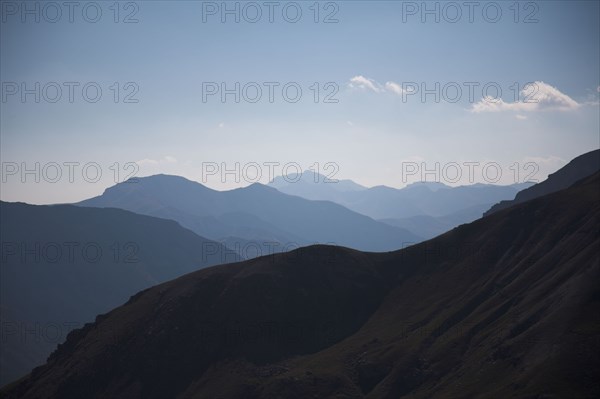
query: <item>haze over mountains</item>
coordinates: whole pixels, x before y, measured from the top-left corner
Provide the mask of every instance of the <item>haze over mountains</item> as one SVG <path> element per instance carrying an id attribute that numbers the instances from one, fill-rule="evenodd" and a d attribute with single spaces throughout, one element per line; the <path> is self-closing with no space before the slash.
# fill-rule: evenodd
<path id="1" fill-rule="evenodd" d="M 371 398 L 492 397 L 600 397 L 599 373 L 600 327 L 599 319 L 600 237 L 600 174 L 596 173 L 567 189 L 520 204 L 455 229 L 432 240 L 395 252 L 377 254 L 330 246 L 313 246 L 282 254 L 201 270 L 138 293 L 127 304 L 97 318 L 95 322 L 71 333 L 46 364 L 3 391 L 6 398 L 110 397 L 115 398 L 216 397 L 223 398 L 322 397 Z"/>
<path id="2" fill-rule="evenodd" d="M 476 184 L 456 187 L 452 187 L 439 182 L 421 182 L 413 183 L 402 189 L 397 189 L 385 186 L 367 188 L 349 180 L 333 180 L 309 170 L 300 175 L 296 174 L 276 177 L 269 185 L 284 193 L 314 200 L 328 200 L 344 206 L 354 211 L 406 230 L 426 239 L 434 237 L 457 226 L 480 218 L 485 210 L 489 209 L 492 204 L 503 200 L 512 199 L 521 190 L 535 184 L 530 182 L 502 186 L 487 184 Z"/>
<path id="3" fill-rule="evenodd" d="M 124 210 L 87 208 L 68 205 L 44 206 L 0 202 L 2 253 L 0 272 L 2 334 L 0 352 L 0 385 L 9 382 L 27 373 L 34 367 L 44 363 L 49 355 L 71 330 L 93 320 L 95 316 L 123 303 L 132 295 L 141 290 L 207 266 L 238 260 L 218 243 L 199 236 L 172 221 L 135 214 Z"/>
<path id="4" fill-rule="evenodd" d="M 439 182 L 419 182 L 410 184 L 404 188 L 400 189 L 384 186 L 377 186 L 370 188 L 366 188 L 348 180 L 343 180 L 336 182 L 312 171 L 306 171 L 299 178 L 298 175 L 280 176 L 273 180 L 269 185 L 285 193 L 315 200 L 327 200 L 338 203 L 356 212 L 378 219 L 401 218 L 424 215 L 435 216 L 445 216 L 475 206 L 493 203 L 505 198 L 511 198 L 519 191 L 534 184 L 532 183 L 520 183 L 507 186 L 503 186 L 488 184 L 476 184 L 465 186 L 452 187 Z"/>
<path id="5" fill-rule="evenodd" d="M 334 183 L 323 183 L 324 176 L 306 171 L 297 182 L 288 183 L 289 177 L 277 177 L 268 187 L 260 184 L 228 191 L 217 191 L 178 176 L 159 175 L 134 179 L 109 188 L 100 196 L 80 202 L 79 206 L 116 207 L 138 213 L 175 220 L 198 234 L 221 242 L 245 258 L 280 252 L 316 243 L 328 243 L 370 251 L 385 251 L 392 250 L 436 236 L 458 225 L 476 220 L 495 202 L 514 197 L 518 190 L 532 185 L 528 183 L 509 186 L 476 185 L 453 188 L 440 183 L 413 184 L 401 190 L 381 186 L 367 189 L 347 179 Z"/>
<path id="6" fill-rule="evenodd" d="M 326 243 L 370 251 L 384 251 L 396 249 L 423 239 L 406 230 L 383 223 L 328 201 L 312 201 L 282 193 L 273 188 L 258 184 L 228 191 L 216 191 L 197 183 L 178 176 L 157 175 L 136 179 L 132 182 L 121 183 L 109 188 L 100 196 L 80 202 L 76 205 L 91 207 L 116 207 L 143 214 L 176 220 L 183 226 L 208 238 L 229 243 L 230 248 L 234 249 L 234 244 L 241 242 L 242 254 L 245 258 L 244 243 L 271 245 L 271 250 L 262 254 L 268 254 L 315 243 Z"/>

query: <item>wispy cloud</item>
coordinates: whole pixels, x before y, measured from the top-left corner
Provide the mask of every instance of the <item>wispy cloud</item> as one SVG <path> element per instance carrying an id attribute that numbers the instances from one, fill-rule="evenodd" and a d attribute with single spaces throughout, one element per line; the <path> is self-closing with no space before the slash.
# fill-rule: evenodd
<path id="1" fill-rule="evenodd" d="M 499 98 L 487 97 L 472 105 L 471 111 L 476 113 L 487 112 L 500 112 L 511 111 L 523 113 L 549 110 L 558 111 L 570 111 L 579 108 L 580 104 L 567 95 L 558 90 L 557 88 L 541 81 L 537 81 L 532 84 L 525 87 L 521 90 L 519 101 L 513 102 L 506 102 Z"/>
<path id="2" fill-rule="evenodd" d="M 403 87 L 405 84 L 400 84 L 392 81 L 388 81 L 384 84 L 382 84 L 373 79 L 364 77 L 363 75 L 358 75 L 352 78 L 351 78 L 348 84 L 349 87 L 359 89 L 365 90 L 369 90 L 376 93 L 391 93 L 400 96 L 406 94 L 414 93 L 415 89 L 412 84 L 407 87 Z"/>
<path id="3" fill-rule="evenodd" d="M 383 91 L 382 87 L 379 83 L 372 79 L 365 77 L 361 75 L 358 75 L 350 79 L 349 87 L 353 88 L 366 89 L 378 93 Z"/>

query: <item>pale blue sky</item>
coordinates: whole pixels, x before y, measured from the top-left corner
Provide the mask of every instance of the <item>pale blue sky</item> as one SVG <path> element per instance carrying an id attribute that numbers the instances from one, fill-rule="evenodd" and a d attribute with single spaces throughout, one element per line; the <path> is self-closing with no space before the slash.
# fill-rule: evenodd
<path id="1" fill-rule="evenodd" d="M 470 24 L 466 7 L 457 23 L 443 21 L 453 10 L 447 9 L 437 24 L 430 14 L 424 24 L 419 14 L 407 16 L 411 2 L 359 1 L 321 2 L 320 21 L 333 10 L 339 23 L 314 23 L 313 1 L 299 3 L 303 13 L 298 23 L 285 22 L 280 9 L 289 2 L 278 3 L 273 23 L 268 23 L 265 6 L 260 23 L 220 21 L 220 15 L 208 15 L 203 23 L 203 8 L 216 3 L 196 1 L 142 1 L 133 6 L 120 2 L 119 21 L 132 11 L 138 23 L 114 23 L 114 2 L 97 2 L 103 13 L 98 23 L 88 23 L 77 8 L 70 24 L 66 8 L 57 24 L 43 20 L 54 18 L 54 9 L 41 10 L 40 23 L 2 4 L 0 71 L 3 89 L 0 117 L 2 162 L 27 163 L 98 162 L 104 174 L 96 184 L 85 181 L 77 168 L 73 184 L 64 176 L 58 183 L 34 182 L 31 175 L 24 184 L 18 175 L 3 176 L 1 199 L 34 203 L 70 202 L 96 195 L 114 183 L 109 166 L 114 163 L 139 162 L 139 175 L 170 173 L 201 181 L 203 162 L 234 163 L 296 162 L 306 169 L 317 163 L 335 162 L 339 167 L 338 178 L 349 178 L 368 186 L 383 184 L 400 188 L 405 184 L 401 177 L 402 163 L 496 162 L 503 167 L 502 185 L 514 182 L 510 164 L 536 162 L 540 168 L 536 176 L 540 180 L 575 156 L 599 147 L 599 3 L 594 1 L 570 2 L 519 2 L 519 23 L 515 23 L 514 2 L 497 2 L 503 12 L 497 23 L 486 22 L 481 10 L 492 2 L 479 2 Z M 225 82 L 232 88 L 235 82 L 280 82 L 272 104 L 265 97 L 257 103 L 222 101 L 216 95 L 202 102 L 202 82 Z M 409 96 L 406 101 L 386 82 L 426 84 L 429 88 L 450 83 L 478 82 L 473 102 L 465 90 L 457 103 Z M 12 82 L 33 87 L 35 82 L 81 82 L 70 104 L 65 87 L 60 101 L 35 103 L 31 94 L 21 103 L 20 94 L 8 95 Z M 514 83 L 538 82 L 539 104 L 514 103 Z M 317 81 L 322 88 L 328 81 L 337 84 L 336 103 L 314 103 L 310 86 Z M 502 101 L 481 108 L 482 86 L 492 81 L 502 88 Z M 279 90 L 286 82 L 298 82 L 304 93 L 298 103 L 287 103 Z M 84 101 L 80 89 L 86 82 L 97 82 L 104 94 L 96 104 Z M 212 178 L 206 185 L 219 189 L 248 185 L 229 176 L 224 183 Z M 133 89 L 124 87 L 128 81 L 138 86 L 137 103 L 122 103 L 122 96 Z M 121 101 L 113 102 L 114 82 L 119 82 Z M 523 23 L 531 12 L 538 23 Z"/>

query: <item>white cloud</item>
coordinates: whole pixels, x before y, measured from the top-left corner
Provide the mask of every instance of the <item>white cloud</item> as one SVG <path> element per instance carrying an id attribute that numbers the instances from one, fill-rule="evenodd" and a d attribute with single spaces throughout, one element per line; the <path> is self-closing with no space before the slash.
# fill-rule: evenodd
<path id="1" fill-rule="evenodd" d="M 550 85 L 540 81 L 536 81 L 531 86 L 527 86 L 522 89 L 520 93 L 520 99 L 516 102 L 506 102 L 500 98 L 486 97 L 471 106 L 471 111 L 476 113 L 485 112 L 501 112 L 505 111 L 526 112 L 531 112 L 547 110 L 570 111 L 578 108 L 581 105 L 567 95 L 561 92 L 556 88 Z"/>
<path id="2" fill-rule="evenodd" d="M 402 95 L 404 92 L 404 91 L 400 85 L 394 82 L 390 81 L 387 81 L 385 85 L 386 90 L 390 91 L 398 95 Z"/>
<path id="3" fill-rule="evenodd" d="M 514 117 L 516 117 L 516 119 L 522 120 L 526 120 L 527 118 L 527 116 L 520 114 L 518 114 Z"/>
<path id="4" fill-rule="evenodd" d="M 354 87 L 362 89 L 367 89 L 373 91 L 377 93 L 383 91 L 380 84 L 373 79 L 367 78 L 361 75 L 358 75 L 350 79 L 349 87 L 354 88 Z"/>
<path id="5" fill-rule="evenodd" d="M 223 122 L 222 122 L 218 124 L 218 127 L 221 129 L 225 127 L 225 123 Z"/>
<path id="6" fill-rule="evenodd" d="M 350 79 L 348 86 L 351 88 L 357 88 L 365 90 L 369 90 L 376 93 L 380 93 L 389 92 L 397 95 L 401 95 L 406 92 L 410 92 L 410 90 L 404 90 L 401 85 L 397 83 L 392 81 L 388 81 L 383 85 L 375 80 L 370 78 L 367 78 L 361 75 L 358 75 Z"/>

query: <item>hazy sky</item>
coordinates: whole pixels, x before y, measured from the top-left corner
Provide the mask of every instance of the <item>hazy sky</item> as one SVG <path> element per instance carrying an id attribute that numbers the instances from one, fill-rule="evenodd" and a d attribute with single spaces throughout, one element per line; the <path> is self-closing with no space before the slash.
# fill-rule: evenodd
<path id="1" fill-rule="evenodd" d="M 598 2 L 427 2 L 378 1 L 298 2 L 210 2 L 194 1 L 74 2 L 71 9 L 62 3 L 2 2 L 0 71 L 2 84 L 1 122 L 2 200 L 35 203 L 71 202 L 99 194 L 106 188 L 132 171 L 139 176 L 160 173 L 178 174 L 219 189 L 246 186 L 254 179 L 258 163 L 265 183 L 270 170 L 276 174 L 312 168 L 366 185 L 404 186 L 407 181 L 421 180 L 420 169 L 440 167 L 436 177 L 449 184 L 467 184 L 470 169 L 476 182 L 495 181 L 496 164 L 502 169 L 498 184 L 509 184 L 530 174 L 539 181 L 576 156 L 599 147 L 600 34 Z M 238 162 L 241 176 L 213 174 L 215 165 L 233 170 Z M 23 167 L 35 171 L 24 175 Z"/>

